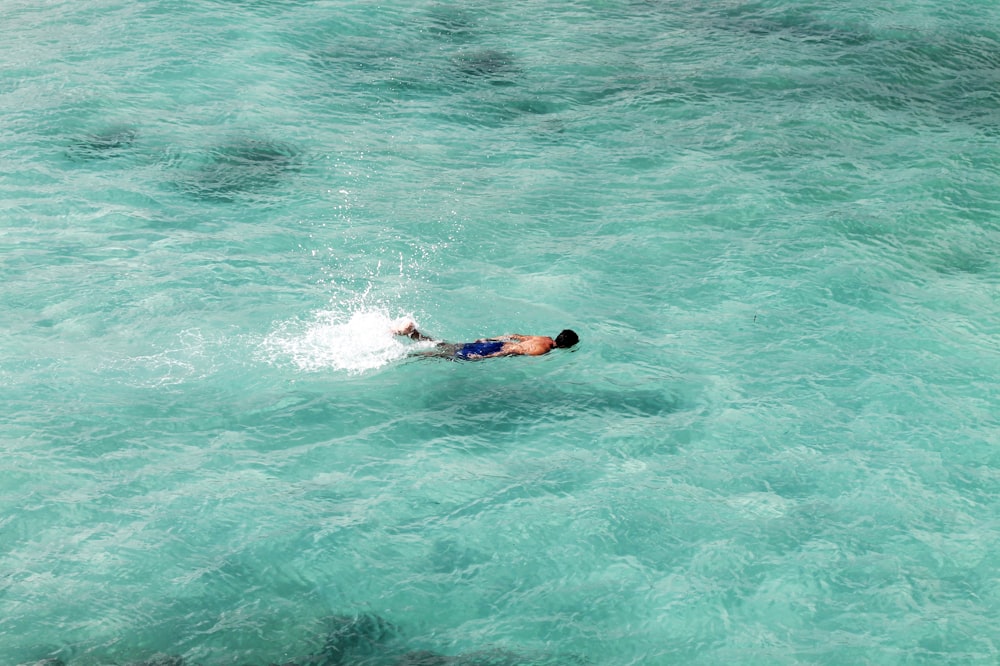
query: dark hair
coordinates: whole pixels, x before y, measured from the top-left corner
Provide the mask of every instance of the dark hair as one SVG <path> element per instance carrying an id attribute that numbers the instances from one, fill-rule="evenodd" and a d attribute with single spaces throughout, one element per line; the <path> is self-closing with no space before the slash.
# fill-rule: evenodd
<path id="1" fill-rule="evenodd" d="M 555 346 L 558 348 L 570 348 L 579 342 L 579 337 L 574 331 L 567 329 L 559 333 L 559 334 L 555 339 Z"/>

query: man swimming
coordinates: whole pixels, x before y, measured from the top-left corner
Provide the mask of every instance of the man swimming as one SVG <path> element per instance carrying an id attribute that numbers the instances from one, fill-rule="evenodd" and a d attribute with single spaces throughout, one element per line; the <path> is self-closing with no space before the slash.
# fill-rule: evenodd
<path id="1" fill-rule="evenodd" d="M 437 343 L 434 349 L 419 353 L 429 356 L 470 360 L 479 360 L 506 356 L 523 355 L 536 356 L 545 354 L 555 348 L 571 348 L 579 342 L 578 336 L 573 330 L 565 329 L 555 339 L 545 336 L 531 336 L 516 334 L 510 334 L 494 338 L 481 339 L 468 343 L 449 343 L 437 341 L 417 330 L 415 322 L 411 319 L 405 318 L 394 323 L 391 330 L 394 335 L 405 336 L 418 341 L 432 341 Z"/>

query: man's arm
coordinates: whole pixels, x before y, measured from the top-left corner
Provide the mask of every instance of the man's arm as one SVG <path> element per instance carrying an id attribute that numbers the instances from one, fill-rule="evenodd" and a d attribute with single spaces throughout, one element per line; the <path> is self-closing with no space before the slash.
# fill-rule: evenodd
<path id="1" fill-rule="evenodd" d="M 418 341 L 435 341 L 435 339 L 431 337 L 424 334 L 418 330 L 414 328 L 408 335 L 411 339 Z"/>

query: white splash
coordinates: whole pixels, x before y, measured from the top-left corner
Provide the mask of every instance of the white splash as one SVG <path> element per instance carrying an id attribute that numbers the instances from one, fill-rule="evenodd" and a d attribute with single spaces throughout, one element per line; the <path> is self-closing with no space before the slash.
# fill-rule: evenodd
<path id="1" fill-rule="evenodd" d="M 271 363 L 291 362 L 303 371 L 335 370 L 359 373 L 380 367 L 406 356 L 410 346 L 392 334 L 393 320 L 383 311 L 367 309 L 346 313 L 329 310 L 317 311 L 309 322 L 294 321 L 283 323 L 262 342 L 262 349 Z"/>

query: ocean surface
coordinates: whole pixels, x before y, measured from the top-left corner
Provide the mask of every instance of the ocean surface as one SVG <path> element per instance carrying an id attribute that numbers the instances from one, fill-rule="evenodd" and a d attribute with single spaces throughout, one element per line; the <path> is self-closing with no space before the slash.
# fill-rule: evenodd
<path id="1" fill-rule="evenodd" d="M 978 0 L 783 2 L 777 0 L 345 1 L 319 0 L 7 0 L 0 16 L 0 665 L 305 666 L 855 664 L 997 664 L 1000 645 L 1000 4 Z M 577 330 L 581 344 L 540 357 L 458 362 L 412 356 L 422 345 L 391 337 L 389 323 L 405 315 L 442 340 Z"/>

